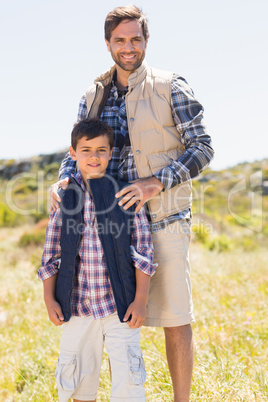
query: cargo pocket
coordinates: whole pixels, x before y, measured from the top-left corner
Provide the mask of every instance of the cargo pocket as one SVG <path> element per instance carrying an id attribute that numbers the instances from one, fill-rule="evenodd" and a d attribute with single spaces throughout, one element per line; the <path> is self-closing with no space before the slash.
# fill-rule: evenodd
<path id="1" fill-rule="evenodd" d="M 140 349 L 139 344 L 128 344 L 127 347 L 128 352 L 129 370 L 129 375 L 131 384 L 136 385 L 143 385 L 146 379 L 146 374 L 144 362 L 141 350 Z"/>
<path id="2" fill-rule="evenodd" d="M 77 387 L 78 380 L 77 357 L 76 353 L 72 352 L 65 351 L 61 351 L 58 361 L 56 369 L 56 382 L 59 390 L 66 391 L 74 391 Z"/>

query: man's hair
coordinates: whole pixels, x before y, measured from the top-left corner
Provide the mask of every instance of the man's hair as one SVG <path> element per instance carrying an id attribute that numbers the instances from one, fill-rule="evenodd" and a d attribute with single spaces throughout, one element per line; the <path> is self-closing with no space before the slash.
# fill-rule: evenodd
<path id="1" fill-rule="evenodd" d="M 89 140 L 96 138 L 100 136 L 107 136 L 109 144 L 111 149 L 113 148 L 114 140 L 114 133 L 112 128 L 107 123 L 96 118 L 92 119 L 86 119 L 82 120 L 75 125 L 72 131 L 71 136 L 71 144 L 73 149 L 76 150 L 77 145 L 79 140 L 85 137 Z"/>
<path id="2" fill-rule="evenodd" d="M 105 35 L 105 40 L 110 41 L 111 36 L 112 32 L 122 21 L 127 20 L 131 21 L 136 20 L 140 22 L 145 40 L 149 38 L 148 22 L 146 17 L 142 10 L 134 5 L 131 5 L 123 7 L 117 7 L 108 14 L 106 18 L 104 27 Z"/>

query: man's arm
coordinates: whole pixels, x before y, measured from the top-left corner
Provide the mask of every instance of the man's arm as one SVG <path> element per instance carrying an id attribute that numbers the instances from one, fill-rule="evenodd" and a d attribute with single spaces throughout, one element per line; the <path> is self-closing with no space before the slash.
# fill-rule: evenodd
<path id="1" fill-rule="evenodd" d="M 202 105 L 195 98 L 192 90 L 186 81 L 182 77 L 174 76 L 171 85 L 171 106 L 174 120 L 177 129 L 181 136 L 181 140 L 185 148 L 185 153 L 175 160 L 169 165 L 154 174 L 163 185 L 166 191 L 176 185 L 197 177 L 209 164 L 213 158 L 214 152 L 212 145 L 211 138 L 208 133 L 204 121 L 203 114 L 204 110 Z"/>
<path id="2" fill-rule="evenodd" d="M 191 89 L 185 80 L 175 75 L 171 84 L 171 106 L 174 120 L 177 129 L 181 136 L 181 140 L 185 147 L 185 153 L 169 165 L 155 173 L 154 176 L 137 180 L 117 194 L 117 198 L 123 197 L 118 205 L 124 205 L 124 209 L 128 209 L 132 205 L 138 201 L 136 212 L 149 200 L 160 193 L 163 190 L 167 190 L 179 184 L 198 176 L 210 163 L 214 155 L 211 143 L 211 139 L 207 132 L 203 117 L 203 107 L 195 98 Z"/>
<path id="3" fill-rule="evenodd" d="M 153 247 L 149 224 L 144 209 L 141 209 L 135 216 L 133 220 L 133 225 L 131 237 L 132 242 L 131 249 L 132 259 L 136 269 L 136 291 L 135 298 L 128 308 L 123 321 L 127 321 L 131 315 L 131 320 L 126 323 L 132 328 L 138 328 L 142 326 L 144 322 L 146 314 L 146 306 L 148 301 L 150 278 L 155 272 L 155 266 L 153 263 Z"/>
<path id="4" fill-rule="evenodd" d="M 61 202 L 61 199 L 58 193 L 59 188 L 66 189 L 70 181 L 71 175 L 75 173 L 76 169 L 76 162 L 71 157 L 69 151 L 65 156 L 65 157 L 60 166 L 59 171 L 58 178 L 59 176 L 59 181 L 54 184 L 50 187 L 50 200 L 51 204 L 50 211 L 55 211 L 59 206 L 59 202 Z M 87 114 L 87 109 L 86 96 L 84 95 L 81 99 L 79 106 L 78 112 L 77 121 L 78 122 L 86 118 Z"/>

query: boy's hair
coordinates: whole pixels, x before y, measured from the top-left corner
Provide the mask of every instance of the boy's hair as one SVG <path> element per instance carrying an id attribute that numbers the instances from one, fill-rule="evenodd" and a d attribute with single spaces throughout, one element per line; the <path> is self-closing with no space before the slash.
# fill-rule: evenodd
<path id="1" fill-rule="evenodd" d="M 114 140 L 114 133 L 112 128 L 107 123 L 96 118 L 93 119 L 86 119 L 82 120 L 75 125 L 72 131 L 71 136 L 71 144 L 73 149 L 76 150 L 77 145 L 79 140 L 85 137 L 89 140 L 93 139 L 100 136 L 107 136 L 111 150 L 113 148 Z"/>
<path id="2" fill-rule="evenodd" d="M 104 28 L 105 34 L 105 38 L 109 43 L 111 36 L 112 32 L 122 21 L 127 20 L 136 20 L 140 22 L 145 40 L 149 38 L 148 22 L 146 17 L 142 10 L 134 5 L 131 5 L 123 7 L 117 7 L 108 14 L 106 18 Z"/>

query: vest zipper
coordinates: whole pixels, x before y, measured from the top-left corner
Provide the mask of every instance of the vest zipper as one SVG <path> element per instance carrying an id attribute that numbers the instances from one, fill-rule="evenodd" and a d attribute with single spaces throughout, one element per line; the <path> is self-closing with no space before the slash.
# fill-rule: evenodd
<path id="1" fill-rule="evenodd" d="M 124 300 L 126 305 L 128 304 L 125 290 L 124 286 L 122 286 L 123 284 L 122 276 L 121 275 L 121 271 L 119 267 L 118 258 L 118 250 L 117 245 L 113 236 L 112 237 L 113 243 L 115 251 L 115 255 L 116 263 L 118 271 L 118 273 L 120 277 L 123 294 Z M 105 193 L 105 189 L 103 188 L 103 192 L 104 196 L 105 205 L 108 211 L 110 210 L 109 209 L 110 205 L 107 205 Z M 109 218 L 111 222 L 111 217 L 110 212 L 108 212 Z M 103 185 L 101 186 L 103 187 Z"/>

